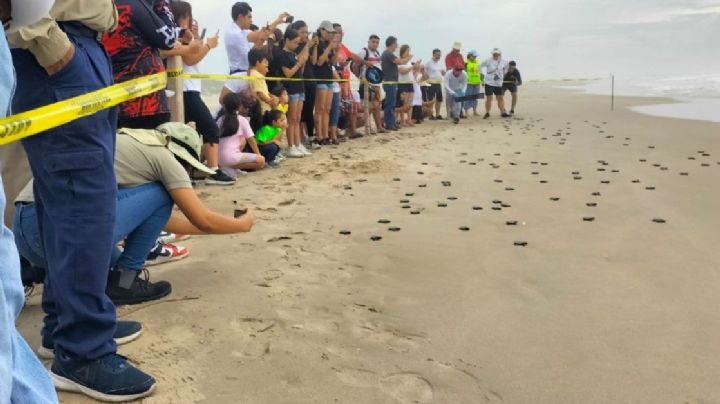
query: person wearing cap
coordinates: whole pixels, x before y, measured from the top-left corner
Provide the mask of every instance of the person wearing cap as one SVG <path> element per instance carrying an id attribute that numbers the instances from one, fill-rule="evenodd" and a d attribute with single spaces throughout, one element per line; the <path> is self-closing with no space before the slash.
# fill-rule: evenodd
<path id="1" fill-rule="evenodd" d="M 492 57 L 484 61 L 480 65 L 480 70 L 485 69 L 484 82 L 485 80 L 485 94 L 486 98 L 485 105 L 486 112 L 483 119 L 490 118 L 490 111 L 492 106 L 493 96 L 497 98 L 497 105 L 501 112 L 501 117 L 510 117 L 506 110 L 503 97 L 503 79 L 508 70 L 508 64 L 502 57 L 502 52 L 496 47 L 492 52 Z"/>
<path id="2" fill-rule="evenodd" d="M 25 403 L 54 404 L 58 402 L 58 398 L 48 373 L 17 329 L 15 323 L 25 303 L 25 299 L 21 277 L 21 268 L 16 247 L 11 231 L 0 222 L 0 403 Z M 0 28 L 0 118 L 4 118 L 10 109 L 12 94 L 16 84 L 11 57 L 5 34 L 5 28 L 12 30 L 35 23 L 47 14 L 53 3 L 53 0 L 0 0 L 0 17 L 4 28 Z M 6 202 L 2 177 L 0 175 L 0 212 L 5 211 Z M 0 158 L 0 166 L 7 162 Z"/>
<path id="3" fill-rule="evenodd" d="M 471 50 L 468 55 L 467 60 L 465 63 L 465 68 L 468 78 L 468 86 L 466 94 L 468 96 L 478 96 L 482 93 L 481 89 L 483 77 L 479 67 L 480 63 L 477 59 L 479 55 L 477 51 Z M 478 115 L 477 109 L 478 103 L 478 99 L 471 99 L 463 103 L 463 108 L 465 111 L 465 116 L 469 116 L 469 111 L 472 109 L 474 117 Z"/>
<path id="4" fill-rule="evenodd" d="M 456 66 L 460 65 L 464 65 L 464 60 L 463 56 L 461 52 L 462 47 L 462 43 L 457 41 L 453 44 L 451 52 L 446 55 L 445 62 L 446 68 L 448 72 L 453 70 Z"/>
<path id="5" fill-rule="evenodd" d="M 114 338 L 118 325 L 114 306 L 106 294 L 107 274 L 113 249 L 113 228 L 115 223 L 117 186 L 113 167 L 118 109 L 108 108 L 22 140 L 35 180 L 34 188 L 42 239 L 48 264 L 48 268 L 43 295 L 43 306 L 54 303 L 58 314 L 56 323 L 46 323 L 44 328 L 51 332 L 52 345 L 56 354 L 49 371 L 57 389 L 81 392 L 96 399 L 130 401 L 152 394 L 157 381 L 117 354 Z M 102 33 L 114 30 L 118 23 L 118 13 L 113 0 L 66 0 L 56 2 L 45 17 L 37 22 L 8 35 L 13 61 L 17 76 L 17 86 L 13 101 L 13 111 L 20 113 L 113 85 L 112 65 L 104 48 L 98 39 Z"/>
<path id="6" fill-rule="evenodd" d="M 338 54 L 337 49 L 340 43 L 333 24 L 329 21 L 322 21 L 316 33 L 316 37 L 319 38 L 318 44 L 311 49 L 311 59 L 314 76 L 316 80 L 315 111 L 315 118 L 316 141 L 320 144 L 330 144 L 329 132 L 330 114 L 333 98 L 333 67 L 337 62 Z"/>
<path id="7" fill-rule="evenodd" d="M 444 80 L 444 85 L 447 95 L 448 100 L 451 102 L 449 113 L 452 118 L 454 123 L 458 125 L 460 118 L 460 112 L 462 108 L 462 103 L 456 100 L 465 96 L 468 84 L 468 77 L 463 64 L 458 64 L 450 71 L 446 73 Z"/>
<path id="8" fill-rule="evenodd" d="M 235 2 L 231 9 L 231 17 L 233 22 L 225 34 L 224 39 L 229 65 L 230 75 L 242 72 L 247 72 L 250 68 L 248 60 L 248 53 L 253 47 L 253 43 L 263 43 L 281 24 L 285 23 L 290 14 L 285 12 L 279 15 L 269 26 L 262 29 L 252 30 L 253 24 L 253 8 L 246 2 Z"/>
<path id="9" fill-rule="evenodd" d="M 200 234 L 229 234 L 250 231 L 254 222 L 253 214 L 249 212 L 237 220 L 213 212 L 205 207 L 194 191 L 186 168 L 190 167 L 205 173 L 214 172 L 199 161 L 202 143 L 195 129 L 181 123 L 162 124 L 157 130 L 131 129 L 121 129 L 117 136 L 117 152 L 115 158 L 115 172 L 118 180 L 117 217 L 113 231 L 113 241 L 114 245 L 124 240 L 124 248 L 113 257 L 111 270 L 108 276 L 107 294 L 116 305 L 139 304 L 163 298 L 171 292 L 171 285 L 164 281 L 153 283 L 139 276 L 144 270 L 146 260 L 163 228 L 172 233 L 195 235 Z M 40 268 L 47 268 L 46 251 L 41 244 L 32 181 L 16 199 L 17 208 L 14 226 L 18 248 L 22 256 L 34 266 Z M 42 345 L 38 351 L 42 357 L 52 358 L 54 354 L 50 337 L 52 330 L 45 329 L 43 334 Z M 53 323 L 58 314 L 55 306 L 43 304 L 46 315 L 45 324 Z M 137 325 L 134 332 L 127 332 L 114 338 L 127 342 L 136 339 L 140 331 Z M 171 215 L 174 204 L 178 206 L 183 214 Z"/>
<path id="10" fill-rule="evenodd" d="M 503 93 L 510 90 L 512 101 L 510 115 L 514 115 L 518 100 L 518 86 L 522 85 L 522 79 L 519 71 L 516 66 L 516 61 L 510 61 L 508 70 L 505 75 L 503 83 Z"/>

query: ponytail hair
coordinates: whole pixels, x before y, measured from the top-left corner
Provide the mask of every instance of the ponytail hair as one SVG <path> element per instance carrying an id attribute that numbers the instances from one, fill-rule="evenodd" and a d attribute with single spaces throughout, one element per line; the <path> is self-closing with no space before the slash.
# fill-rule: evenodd
<path id="1" fill-rule="evenodd" d="M 276 109 L 274 109 L 266 112 L 263 117 L 263 126 L 267 125 L 272 126 L 274 125 L 272 124 L 282 118 L 283 114 L 282 112 Z"/>
<path id="2" fill-rule="evenodd" d="M 230 92 L 223 99 L 223 113 L 221 117 L 220 132 L 220 137 L 230 137 L 236 134 L 239 129 L 239 120 L 238 115 L 242 100 L 239 94 Z"/>

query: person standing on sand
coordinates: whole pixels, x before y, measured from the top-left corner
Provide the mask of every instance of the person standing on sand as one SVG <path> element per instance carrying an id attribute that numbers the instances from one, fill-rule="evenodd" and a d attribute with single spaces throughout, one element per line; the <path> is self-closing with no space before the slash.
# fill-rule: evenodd
<path id="1" fill-rule="evenodd" d="M 456 66 L 465 64 L 465 61 L 461 52 L 462 46 L 462 42 L 456 41 L 453 45 L 451 52 L 447 54 L 445 59 L 446 69 L 447 72 L 451 72 Z M 450 116 L 450 112 L 453 107 L 453 103 L 451 99 L 446 99 L 446 108 L 448 112 Z M 464 111 L 461 107 L 460 118 L 464 118 L 465 116 Z"/>
<path id="2" fill-rule="evenodd" d="M 478 96 L 481 92 L 481 88 L 483 77 L 479 67 L 479 63 L 477 59 L 479 55 L 476 50 L 471 50 L 468 55 L 468 59 L 465 63 L 465 67 L 468 77 L 468 87 L 467 96 Z M 478 99 L 473 99 L 464 102 L 463 108 L 467 117 L 468 113 L 472 108 L 474 116 L 478 115 L 477 111 L 478 103 Z"/>
<path id="3" fill-rule="evenodd" d="M 522 79 L 519 71 L 516 67 L 516 61 L 510 61 L 508 70 L 504 77 L 503 84 L 503 93 L 510 90 L 512 101 L 510 115 L 514 115 L 518 99 L 518 86 L 522 85 Z"/>
<path id="4" fill-rule="evenodd" d="M 486 113 L 483 118 L 487 120 L 490 116 L 490 112 L 494 95 L 497 99 L 497 105 L 501 112 L 501 117 L 511 117 L 506 111 L 503 96 L 503 79 L 508 70 L 508 64 L 502 57 L 502 52 L 496 47 L 492 52 L 492 57 L 484 61 L 480 64 L 480 70 L 485 69 L 485 90 L 486 100 L 485 105 Z"/>
<path id="5" fill-rule="evenodd" d="M 464 65 L 459 64 L 452 70 L 446 73 L 444 80 L 444 86 L 447 93 L 448 102 L 450 103 L 451 107 L 450 111 L 454 124 L 458 124 L 460 119 L 460 112 L 462 108 L 462 103 L 456 99 L 466 96 L 465 95 L 468 87 L 468 78 L 467 74 L 464 70 Z"/>
<path id="6" fill-rule="evenodd" d="M 434 100 L 435 106 L 435 115 L 430 117 L 430 120 L 440 120 L 445 119 L 441 116 L 440 112 L 443 101 L 443 82 L 446 71 L 446 69 L 440 61 L 442 53 L 440 49 L 435 49 L 433 52 L 432 60 L 426 63 L 424 67 L 431 85 L 428 90 L 428 100 Z"/>
<path id="7" fill-rule="evenodd" d="M 404 58 L 398 58 L 394 53 L 398 47 L 397 38 L 393 36 L 389 36 L 386 40 L 386 48 L 381 57 L 381 64 L 384 75 L 384 80 L 389 83 L 383 85 L 383 89 L 386 94 L 384 108 L 384 113 L 385 129 L 389 131 L 396 131 L 400 129 L 397 124 L 395 112 L 398 94 L 399 66 L 408 62 L 412 57 L 410 53 Z"/>

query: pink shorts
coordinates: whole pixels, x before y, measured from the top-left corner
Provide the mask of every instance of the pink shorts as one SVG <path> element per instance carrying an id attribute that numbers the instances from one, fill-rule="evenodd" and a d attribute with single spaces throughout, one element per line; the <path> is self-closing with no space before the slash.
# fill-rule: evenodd
<path id="1" fill-rule="evenodd" d="M 220 138 L 219 147 L 219 165 L 223 167 L 234 167 L 240 164 L 249 163 L 253 163 L 257 161 L 257 155 L 253 153 L 246 153 L 241 151 L 245 145 L 245 140 L 238 135 L 228 137 Z"/>

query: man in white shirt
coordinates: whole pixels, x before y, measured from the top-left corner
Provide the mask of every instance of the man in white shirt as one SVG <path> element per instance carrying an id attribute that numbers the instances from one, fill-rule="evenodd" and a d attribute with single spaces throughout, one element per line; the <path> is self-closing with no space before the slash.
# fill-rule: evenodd
<path id="1" fill-rule="evenodd" d="M 241 72 L 246 72 L 249 70 L 248 55 L 249 51 L 253 48 L 253 44 L 257 42 L 264 42 L 275 30 L 280 25 L 285 23 L 290 14 L 286 13 L 280 14 L 276 20 L 266 27 L 256 31 L 250 29 L 253 23 L 252 8 L 247 2 L 237 2 L 232 6 L 231 13 L 233 23 L 230 28 L 226 33 L 224 38 L 229 64 L 230 74 Z"/>
<path id="2" fill-rule="evenodd" d="M 444 86 L 447 93 L 448 101 L 450 103 L 451 107 L 448 113 L 451 114 L 454 124 L 458 124 L 460 119 L 460 115 L 462 104 L 458 99 L 464 97 L 467 90 L 468 79 L 467 74 L 464 70 L 464 65 L 458 64 L 453 70 L 446 73 L 444 79 Z"/>
<path id="3" fill-rule="evenodd" d="M 501 112 L 501 116 L 506 118 L 511 116 L 506 111 L 503 96 L 503 79 L 508 70 L 508 63 L 502 57 L 502 52 L 496 47 L 492 52 L 492 57 L 484 61 L 480 64 L 480 70 L 485 69 L 485 90 L 486 100 L 485 105 L 486 113 L 483 118 L 487 120 L 490 116 L 490 112 L 492 105 L 493 95 L 497 98 L 498 107 Z"/>
<path id="4" fill-rule="evenodd" d="M 427 96 L 429 100 L 435 99 L 435 116 L 431 116 L 429 120 L 444 119 L 440 114 L 441 107 L 443 102 L 443 97 L 442 84 L 446 71 L 443 63 L 440 62 L 442 54 L 441 49 L 434 49 L 432 60 L 425 64 L 425 71 L 427 72 L 430 83 Z"/>

